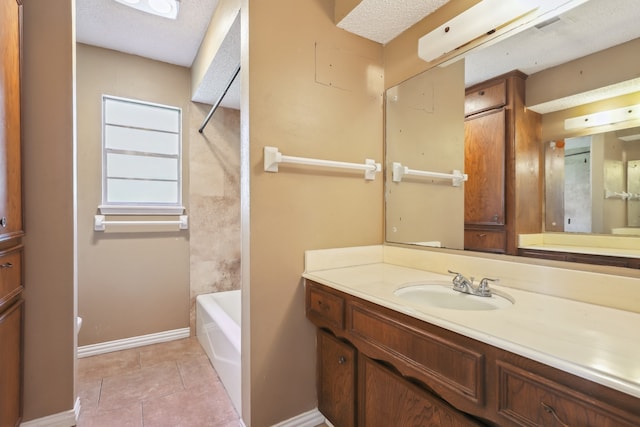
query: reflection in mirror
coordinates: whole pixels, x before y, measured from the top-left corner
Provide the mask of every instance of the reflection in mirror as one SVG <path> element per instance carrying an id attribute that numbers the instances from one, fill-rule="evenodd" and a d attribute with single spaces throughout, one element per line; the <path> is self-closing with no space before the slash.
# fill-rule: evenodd
<path id="1" fill-rule="evenodd" d="M 409 243 L 429 246 L 462 247 L 463 235 L 463 186 L 453 187 L 451 181 L 415 176 L 404 176 L 400 182 L 393 182 L 393 163 L 399 163 L 411 169 L 443 173 L 450 173 L 454 170 L 463 170 L 463 127 L 460 118 L 463 114 L 464 90 L 462 83 L 464 70 L 464 60 L 445 68 L 433 68 L 387 91 L 386 102 L 386 175 L 385 179 L 386 221 L 386 235 L 388 241 Z M 434 229 L 433 224 L 444 224 Z"/>
<path id="2" fill-rule="evenodd" d="M 628 211 L 628 221 L 626 230 L 614 230 L 614 233 L 640 235 L 640 153 L 633 156 L 633 158 L 639 160 L 628 160 L 626 169 L 627 175 Z"/>
<path id="3" fill-rule="evenodd" d="M 563 127 L 565 119 L 595 112 L 602 107 L 607 109 L 640 103 L 638 56 L 634 54 L 640 44 L 640 27 L 633 25 L 631 31 L 627 31 L 637 4 L 624 0 L 590 0 L 556 21 L 518 34 L 516 46 L 501 47 L 509 43 L 509 38 L 480 51 L 472 52 L 465 58 L 466 64 L 485 64 L 483 70 L 467 69 L 458 82 L 449 83 L 457 95 L 467 87 L 519 68 L 530 76 L 526 81 L 526 107 L 541 114 L 539 141 L 539 197 L 544 203 L 544 214 L 538 223 L 540 231 L 574 235 L 640 235 L 640 147 L 640 141 L 633 142 L 620 139 L 623 129 L 640 127 L 640 120 L 632 120 L 625 124 L 607 125 L 569 131 Z M 386 109 L 386 241 L 397 243 L 423 244 L 440 243 L 447 248 L 464 249 L 464 237 L 459 236 L 464 228 L 464 219 L 460 219 L 460 203 L 465 211 L 464 193 L 443 184 L 426 185 L 417 178 L 413 180 L 413 190 L 405 182 L 393 183 L 391 179 L 391 163 L 397 161 L 420 170 L 422 162 L 428 159 L 430 169 L 446 173 L 458 168 L 467 173 L 464 167 L 458 167 L 464 160 L 464 152 L 456 162 L 454 148 L 448 147 L 448 154 L 439 153 L 434 147 L 442 148 L 449 135 L 458 135 L 463 126 L 464 112 L 460 112 L 459 122 L 435 120 L 426 125 L 427 114 L 416 114 L 417 106 L 402 105 L 404 97 L 394 98 L 395 94 L 410 90 L 417 94 L 433 90 L 433 86 L 421 86 L 420 81 L 435 70 L 448 70 L 464 61 L 459 61 L 446 66 L 431 69 L 388 90 Z M 565 52 L 566 66 L 555 57 L 555 63 L 536 68 L 532 63 L 542 62 L 552 40 L 561 39 L 565 24 L 575 24 L 581 27 L 580 34 L 572 33 L 572 40 L 580 40 L 580 48 L 593 45 L 603 52 L 581 54 L 591 57 L 575 58 L 576 49 L 561 47 L 554 42 L 554 57 L 558 50 Z M 532 170 L 532 163 L 516 163 L 513 177 L 506 176 L 505 187 L 515 186 L 522 173 Z M 508 68 L 500 68 L 506 60 L 526 56 L 527 64 L 510 63 Z M 604 40 L 611 32 L 619 35 L 624 26 L 624 38 L 608 42 Z M 525 46 L 539 41 L 543 44 L 530 53 Z M 632 46 L 625 54 L 619 54 L 621 46 Z M 610 24 L 598 21 L 605 16 L 614 20 Z M 440 108 L 438 97 L 434 97 L 433 109 Z M 495 64 L 493 75 L 487 72 L 490 64 Z M 434 194 L 447 191 L 449 199 Z M 438 134 L 439 144 L 429 137 Z M 590 79 L 590 87 L 579 87 Z M 592 85 L 598 80 L 607 87 Z M 484 50 L 492 52 L 493 56 L 481 54 Z M 566 91 L 570 87 L 576 89 L 572 95 Z M 532 201 L 537 195 L 529 192 L 528 196 Z M 599 97 L 595 99 L 588 97 L 597 93 Z"/>
<path id="4" fill-rule="evenodd" d="M 640 226 L 635 209 L 640 178 L 635 169 L 636 159 L 640 159 L 640 144 L 630 139 L 636 134 L 640 137 L 640 128 L 633 128 L 622 137 L 619 131 L 570 138 L 548 142 L 545 146 L 545 231 L 608 234 L 640 234 L 635 230 L 627 228 Z"/>

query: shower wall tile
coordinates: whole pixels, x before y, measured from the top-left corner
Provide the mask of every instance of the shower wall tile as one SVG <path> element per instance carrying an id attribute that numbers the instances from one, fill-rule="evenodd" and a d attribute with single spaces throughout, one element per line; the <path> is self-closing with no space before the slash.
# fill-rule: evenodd
<path id="1" fill-rule="evenodd" d="M 189 205 L 188 210 L 190 226 L 190 322 L 192 333 L 195 333 L 195 297 L 201 294 L 236 289 L 240 288 L 240 118 L 239 111 L 220 107 L 214 114 L 201 135 L 198 131 L 211 106 L 193 103 L 191 110 L 190 143 Z"/>

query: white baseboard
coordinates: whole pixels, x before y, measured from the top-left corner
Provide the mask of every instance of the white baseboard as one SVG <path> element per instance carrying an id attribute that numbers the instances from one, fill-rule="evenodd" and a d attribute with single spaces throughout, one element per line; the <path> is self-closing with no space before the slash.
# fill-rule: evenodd
<path id="1" fill-rule="evenodd" d="M 77 398 L 73 409 L 55 414 L 21 423 L 19 427 L 69 427 L 76 426 L 80 410 L 80 399 Z"/>
<path id="2" fill-rule="evenodd" d="M 117 340 L 95 344 L 78 347 L 77 357 L 80 358 L 133 348 L 180 339 L 187 338 L 190 336 L 190 328 L 183 328 L 174 330 Z"/>
<path id="3" fill-rule="evenodd" d="M 314 427 L 325 422 L 325 418 L 317 409 L 315 409 L 274 425 L 273 427 Z"/>

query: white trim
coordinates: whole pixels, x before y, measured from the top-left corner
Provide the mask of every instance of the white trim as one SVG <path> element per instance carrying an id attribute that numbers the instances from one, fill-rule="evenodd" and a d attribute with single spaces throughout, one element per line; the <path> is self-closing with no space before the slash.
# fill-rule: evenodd
<path id="1" fill-rule="evenodd" d="M 273 427 L 314 427 L 326 422 L 325 417 L 321 414 L 317 408 L 297 416 L 274 425 Z"/>
<path id="2" fill-rule="evenodd" d="M 97 207 L 102 215 L 181 215 L 185 210 L 185 206 L 155 206 L 133 205 L 102 204 Z"/>
<path id="3" fill-rule="evenodd" d="M 21 423 L 20 427 L 69 427 L 76 426 L 80 410 L 80 399 L 77 398 L 73 409 L 72 409 L 55 414 Z"/>
<path id="4" fill-rule="evenodd" d="M 77 357 L 80 358 L 117 351 L 139 347 L 159 343 L 176 340 L 190 337 L 190 328 L 182 328 L 173 330 L 157 333 L 134 337 L 95 344 L 78 347 Z"/>

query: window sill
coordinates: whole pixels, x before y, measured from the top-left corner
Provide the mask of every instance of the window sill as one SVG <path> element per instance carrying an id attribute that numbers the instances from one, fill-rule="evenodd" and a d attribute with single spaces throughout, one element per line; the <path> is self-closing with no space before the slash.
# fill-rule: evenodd
<path id="1" fill-rule="evenodd" d="M 183 206 L 145 206 L 123 205 L 99 205 L 98 208 L 102 215 L 182 215 L 185 209 Z"/>

